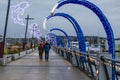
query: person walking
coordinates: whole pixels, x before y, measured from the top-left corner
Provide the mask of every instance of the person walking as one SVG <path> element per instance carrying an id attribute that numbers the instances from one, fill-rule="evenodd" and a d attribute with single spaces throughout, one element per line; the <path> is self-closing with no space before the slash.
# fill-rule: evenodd
<path id="1" fill-rule="evenodd" d="M 42 42 L 41 42 L 38 47 L 39 55 L 40 60 L 44 59 L 43 58 L 43 54 L 44 48 L 43 49 L 44 45 Z"/>
<path id="2" fill-rule="evenodd" d="M 49 51 L 51 47 L 48 41 L 46 41 L 46 43 L 44 45 L 45 56 L 45 60 L 48 61 L 49 57 Z"/>

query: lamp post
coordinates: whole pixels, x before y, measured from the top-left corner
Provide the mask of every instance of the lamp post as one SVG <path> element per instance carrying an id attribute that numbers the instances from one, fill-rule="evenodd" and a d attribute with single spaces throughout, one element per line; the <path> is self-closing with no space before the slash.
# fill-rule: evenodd
<path id="1" fill-rule="evenodd" d="M 7 28 L 9 15 L 10 5 L 11 0 L 8 0 L 7 10 L 5 23 L 4 33 L 3 38 L 3 42 L 0 42 L 0 58 L 3 58 L 4 50 L 5 43 L 6 37 Z"/>
<path id="2" fill-rule="evenodd" d="M 27 34 L 28 24 L 29 20 L 33 20 L 35 18 L 30 18 L 28 14 L 26 18 L 25 17 L 26 22 L 26 26 L 25 33 L 25 37 L 23 43 L 23 50 L 25 50 L 25 46 L 27 43 L 27 39 L 26 38 Z"/>
<path id="3" fill-rule="evenodd" d="M 8 0 L 7 10 L 5 23 L 4 33 L 3 38 L 3 42 L 0 42 L 0 65 L 3 65 L 3 59 L 4 51 L 5 41 L 7 29 L 8 20 L 9 16 L 10 4 L 11 0 Z"/>

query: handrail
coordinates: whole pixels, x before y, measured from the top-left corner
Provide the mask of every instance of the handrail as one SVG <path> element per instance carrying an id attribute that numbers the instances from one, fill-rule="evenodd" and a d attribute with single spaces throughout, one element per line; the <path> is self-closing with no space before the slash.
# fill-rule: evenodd
<path id="1" fill-rule="evenodd" d="M 94 77 L 97 77 L 93 74 L 97 74 L 98 69 L 95 68 L 98 66 L 103 66 L 104 71 L 103 69 L 104 73 L 105 71 L 105 75 L 107 79 L 108 80 L 109 80 L 111 75 L 109 73 L 109 69 L 107 69 L 109 65 L 110 68 L 114 68 L 115 70 L 116 76 L 116 80 L 118 80 L 118 76 L 120 76 L 120 60 L 118 59 L 112 59 L 108 57 L 101 55 L 103 53 L 98 53 L 100 54 L 99 59 L 100 59 L 99 61 L 97 55 L 88 53 L 84 53 L 71 50 L 68 50 L 60 47 L 56 47 L 55 46 L 56 50 L 62 51 L 63 57 L 66 53 L 66 55 L 71 55 L 69 56 L 71 57 L 67 56 L 66 60 L 67 59 L 68 60 L 72 60 L 71 56 L 72 54 L 72 58 L 74 55 L 77 67 L 79 67 L 83 69 L 83 71 L 87 71 L 86 72 L 91 74 L 93 78 Z M 82 63 L 81 60 L 82 57 L 85 57 L 86 61 L 85 63 Z M 94 69 L 92 69 L 93 67 L 94 65 Z M 92 71 L 95 70 L 97 71 Z M 114 63 L 115 61 L 115 65 Z M 90 68 L 87 68 L 88 67 Z"/>

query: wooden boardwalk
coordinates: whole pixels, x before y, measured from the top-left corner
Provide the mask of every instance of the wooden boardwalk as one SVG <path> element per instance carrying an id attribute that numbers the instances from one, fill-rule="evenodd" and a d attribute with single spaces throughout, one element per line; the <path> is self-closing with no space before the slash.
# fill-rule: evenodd
<path id="1" fill-rule="evenodd" d="M 38 51 L 36 51 L 30 54 L 28 54 L 20 59 L 17 60 L 10 63 L 3 67 L 0 67 L 0 80 L 90 80 L 90 78 L 88 77 L 78 69 L 74 67 L 72 67 L 72 65 L 67 61 L 57 54 L 52 50 L 50 52 L 50 58 L 48 62 L 44 60 L 44 59 L 40 61 L 38 55 Z"/>

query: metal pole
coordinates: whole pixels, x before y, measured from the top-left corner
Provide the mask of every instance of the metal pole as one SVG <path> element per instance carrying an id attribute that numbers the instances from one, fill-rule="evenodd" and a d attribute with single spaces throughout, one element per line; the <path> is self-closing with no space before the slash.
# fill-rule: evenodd
<path id="1" fill-rule="evenodd" d="M 5 26 L 4 31 L 3 42 L 5 45 L 5 40 L 7 29 L 8 20 L 10 7 L 10 0 L 8 0 L 8 4 L 6 16 Z"/>
<path id="2" fill-rule="evenodd" d="M 35 18 L 29 18 L 29 16 L 28 14 L 26 19 L 25 17 L 26 21 L 27 19 L 26 23 L 25 36 L 23 43 L 23 50 L 25 50 L 25 46 L 27 43 L 27 39 L 26 38 L 27 34 L 28 24 L 29 20 L 33 20 Z"/>
<path id="3" fill-rule="evenodd" d="M 3 42 L 0 44 L 3 44 L 1 50 L 2 48 L 0 58 L 3 58 L 4 50 L 5 43 L 6 37 L 7 28 L 9 15 L 10 5 L 11 0 L 8 0 L 8 3 L 6 16 L 5 25 L 3 38 Z"/>
<path id="4" fill-rule="evenodd" d="M 99 80 L 100 70 L 100 55 L 101 51 L 102 50 L 98 51 L 96 58 L 97 57 L 96 61 L 97 59 L 96 69 L 97 67 L 96 74 L 96 80 Z M 97 41 L 98 47 L 102 47 L 101 46 L 99 34 L 99 28 L 97 28 L 97 33 L 98 37 L 97 35 Z M 102 48 L 100 48 L 100 49 L 101 49 Z"/>

